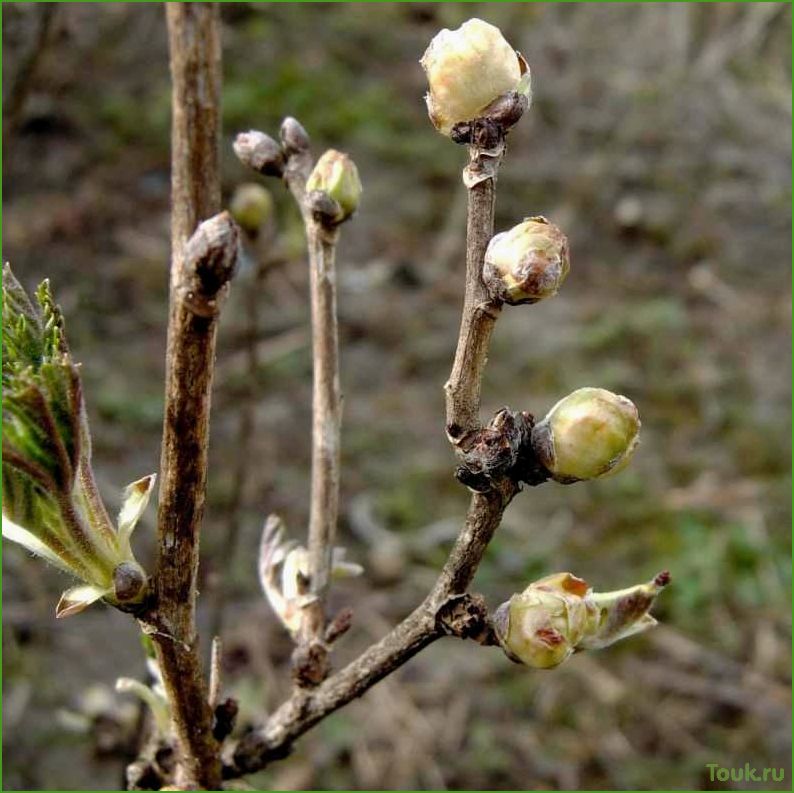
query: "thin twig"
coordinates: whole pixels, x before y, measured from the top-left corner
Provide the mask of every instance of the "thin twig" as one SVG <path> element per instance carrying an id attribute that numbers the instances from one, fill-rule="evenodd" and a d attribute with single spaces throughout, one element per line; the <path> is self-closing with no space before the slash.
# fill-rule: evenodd
<path id="1" fill-rule="evenodd" d="M 482 376 L 487 357 L 491 334 L 501 307 L 490 298 L 482 279 L 483 260 L 488 243 L 493 235 L 496 172 L 501 154 L 492 162 L 486 158 L 485 163 L 493 169 L 493 175 L 468 187 L 466 281 L 460 331 L 452 372 L 445 386 L 446 404 L 446 430 L 450 442 L 457 446 L 467 435 L 480 429 L 480 395 Z M 480 148 L 473 145 L 469 147 L 469 170 L 482 167 L 484 156 Z"/>
<path id="2" fill-rule="evenodd" d="M 222 666 L 223 646 L 221 637 L 217 635 L 213 637 L 211 649 L 210 672 L 208 702 L 211 710 L 214 711 L 220 701 L 220 697 L 222 682 Z"/>
<path id="3" fill-rule="evenodd" d="M 305 132 L 294 119 L 286 119 L 281 129 L 287 155 L 284 178 L 302 214 L 308 242 L 312 328 L 313 386 L 312 413 L 312 453 L 310 511 L 308 539 L 309 565 L 309 585 L 313 599 L 304 610 L 302 641 L 303 645 L 321 644 L 325 625 L 325 601 L 330 581 L 333 549 L 338 515 L 340 451 L 341 397 L 339 366 L 335 263 L 335 253 L 338 230 L 312 209 L 306 191 L 306 184 L 313 165 Z M 315 682 L 325 676 L 324 654 L 316 649 L 309 654 L 310 664 L 319 668 L 297 673 L 298 681 Z M 299 146 L 291 146 L 297 139 Z"/>
<path id="4" fill-rule="evenodd" d="M 191 238 L 198 223 L 220 210 L 219 148 L 220 68 L 219 11 L 215 3 L 170 3 L 166 4 L 172 81 L 172 253 L 165 410 L 158 517 L 159 556 L 155 580 L 155 612 L 144 617 L 144 628 L 152 637 L 169 702 L 178 755 L 178 785 L 216 789 L 221 785 L 218 746 L 212 734 L 212 716 L 199 654 L 195 620 L 200 529 L 205 498 L 210 402 L 218 311 L 237 258 L 238 232 L 226 212 L 203 223 Z"/>
<path id="5" fill-rule="evenodd" d="M 308 628 L 312 636 L 319 636 L 324 628 L 324 601 L 329 586 L 338 512 L 340 449 L 341 399 L 339 369 L 338 332 L 335 277 L 335 254 L 337 230 L 324 227 L 319 221 L 312 221 L 313 227 L 310 232 L 309 259 L 311 274 L 313 381 L 312 475 L 308 545 L 310 590 L 317 599 L 317 620 Z"/>

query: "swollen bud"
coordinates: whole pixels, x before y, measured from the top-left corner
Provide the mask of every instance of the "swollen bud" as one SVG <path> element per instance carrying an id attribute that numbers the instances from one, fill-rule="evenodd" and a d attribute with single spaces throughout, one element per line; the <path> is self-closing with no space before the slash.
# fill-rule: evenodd
<path id="1" fill-rule="evenodd" d="M 273 199 L 269 191 L 261 185 L 254 183 L 246 183 L 241 185 L 235 190 L 230 203 L 230 211 L 233 218 L 242 229 L 250 235 L 255 235 L 265 224 L 273 214 Z"/>
<path id="2" fill-rule="evenodd" d="M 669 573 L 663 571 L 650 582 L 615 592 L 594 593 L 583 580 L 567 572 L 551 575 L 531 584 L 521 593 L 515 595 L 495 612 L 493 622 L 499 643 L 506 654 L 513 660 L 534 668 L 545 669 L 556 667 L 577 651 L 603 648 L 619 640 L 643 631 L 655 625 L 657 621 L 648 613 L 658 594 L 670 581 Z"/>
<path id="3" fill-rule="evenodd" d="M 259 131 L 252 130 L 248 132 L 238 134 L 233 144 L 233 148 L 236 155 L 243 164 L 264 175 L 281 177 L 283 171 L 285 159 L 282 147 L 271 137 Z"/>
<path id="4" fill-rule="evenodd" d="M 455 124 L 480 117 L 490 104 L 506 93 L 522 89 L 522 59 L 506 40 L 498 28 L 474 17 L 455 30 L 443 29 L 434 37 L 420 62 L 427 76 L 430 91 L 425 97 L 431 121 L 441 133 L 449 136 Z"/>
<path id="5" fill-rule="evenodd" d="M 528 218 L 508 231 L 496 235 L 490 240 L 484 259 L 483 279 L 491 297 L 512 305 L 535 303 L 541 299 L 555 295 L 569 272 L 569 248 L 567 238 L 559 228 L 541 216 Z"/>
<path id="6" fill-rule="evenodd" d="M 532 430 L 531 442 L 534 454 L 555 480 L 564 484 L 596 478 L 621 470 L 629 461 L 639 441 L 640 420 L 635 405 L 627 398 L 599 388 L 585 387 L 575 391 L 558 402 L 544 418 Z"/>
<path id="7" fill-rule="evenodd" d="M 306 184 L 307 193 L 318 191 L 324 193 L 339 205 L 333 222 L 339 223 L 350 217 L 358 207 L 362 191 L 362 187 L 357 168 L 355 164 L 349 156 L 335 150 L 331 149 L 323 154 L 317 162 Z"/>
<path id="8" fill-rule="evenodd" d="M 529 585 L 522 593 L 514 595 L 495 612 L 493 622 L 500 644 L 505 652 L 511 659 L 534 668 L 544 669 L 558 666 L 570 656 L 584 635 L 588 622 L 594 611 L 589 609 L 584 598 L 588 591 L 587 583 L 569 573 L 560 573 L 549 576 Z"/>

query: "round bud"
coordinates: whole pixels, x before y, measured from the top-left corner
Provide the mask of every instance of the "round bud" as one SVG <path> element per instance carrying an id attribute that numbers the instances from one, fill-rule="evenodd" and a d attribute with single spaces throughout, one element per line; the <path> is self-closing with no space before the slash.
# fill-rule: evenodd
<path id="1" fill-rule="evenodd" d="M 432 40 L 420 62 L 426 73 L 429 86 L 426 102 L 431 120 L 439 131 L 449 137 L 455 124 L 479 117 L 490 104 L 507 92 L 519 90 L 522 76 L 522 68 L 519 56 L 505 39 L 499 29 L 474 17 L 455 30 L 443 29 Z"/>
<path id="2" fill-rule="evenodd" d="M 570 656 L 595 618 L 596 612 L 585 598 L 589 588 L 584 581 L 568 573 L 559 573 L 547 577 L 529 585 L 522 593 L 515 595 L 495 612 L 493 622 L 497 637 L 504 651 L 511 659 L 534 668 L 545 669 L 556 667 Z"/>
<path id="3" fill-rule="evenodd" d="M 115 598 L 120 604 L 140 602 L 145 594 L 147 587 L 147 577 L 140 565 L 132 561 L 124 561 L 113 570 L 113 587 Z"/>
<path id="4" fill-rule="evenodd" d="M 338 204 L 339 210 L 333 221 L 340 222 L 350 217 L 358 207 L 362 191 L 361 183 L 356 165 L 348 155 L 332 149 L 325 152 L 317 162 L 306 184 L 306 190 L 309 194 L 315 191 L 320 191 L 326 194 Z"/>
<path id="5" fill-rule="evenodd" d="M 257 233 L 273 214 L 273 199 L 269 191 L 261 185 L 256 183 L 245 183 L 237 187 L 230 202 L 230 211 L 233 218 L 242 229 L 252 235 Z"/>
<path id="6" fill-rule="evenodd" d="M 496 235 L 489 241 L 484 260 L 483 279 L 492 297 L 511 305 L 528 304 L 555 295 L 569 272 L 569 248 L 567 238 L 559 228 L 541 216 L 526 219 L 508 231 Z"/>
<path id="7" fill-rule="evenodd" d="M 575 391 L 558 402 L 544 418 L 532 430 L 531 443 L 535 455 L 555 480 L 566 484 L 577 481 L 597 478 L 620 470 L 627 464 L 639 441 L 640 422 L 636 406 L 627 398 L 599 388 L 586 387 Z"/>
<path id="8" fill-rule="evenodd" d="M 233 148 L 237 157 L 243 164 L 264 175 L 276 176 L 280 177 L 283 173 L 284 163 L 284 154 L 281 146 L 271 137 L 259 131 L 252 130 L 248 132 L 238 134 L 233 144 Z"/>
<path id="9" fill-rule="evenodd" d="M 492 623 L 498 640 L 505 653 L 513 660 L 534 668 L 546 669 L 556 667 L 576 651 L 600 649 L 650 628 L 657 624 L 649 612 L 658 595 L 670 580 L 670 574 L 665 570 L 648 582 L 621 590 L 602 593 L 594 593 L 585 581 L 567 572 L 553 574 L 531 584 L 521 593 L 515 595 L 494 613 Z"/>

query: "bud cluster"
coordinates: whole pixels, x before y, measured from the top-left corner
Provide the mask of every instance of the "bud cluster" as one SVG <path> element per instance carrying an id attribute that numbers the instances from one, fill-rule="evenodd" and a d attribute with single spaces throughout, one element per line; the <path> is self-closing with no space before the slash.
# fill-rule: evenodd
<path id="1" fill-rule="evenodd" d="M 599 388 L 581 388 L 559 401 L 537 425 L 530 414 L 500 410 L 488 425 L 459 438 L 449 433 L 463 462 L 455 476 L 475 492 L 488 492 L 500 477 L 535 485 L 550 478 L 565 484 L 602 477 L 620 471 L 629 461 L 639 442 L 640 421 L 636 407 L 629 399 Z M 496 27 L 473 18 L 455 30 L 443 30 L 434 37 L 421 61 L 428 80 L 427 107 L 432 124 L 455 142 L 470 144 L 470 162 L 462 176 L 470 191 L 485 179 L 494 179 L 504 150 L 504 135 L 529 106 L 531 92 L 529 68 L 521 55 L 514 51 Z M 649 583 L 617 592 L 594 594 L 585 582 L 568 573 L 558 573 L 536 582 L 501 606 L 495 615 L 495 631 L 508 656 L 537 669 L 557 666 L 577 650 L 601 647 L 655 624 L 648 611 L 659 590 L 670 580 L 665 572 Z M 561 229 L 542 216 L 534 216 L 491 238 L 483 257 L 482 280 L 493 306 L 531 304 L 556 295 L 571 269 L 569 243 Z"/>
<path id="2" fill-rule="evenodd" d="M 322 223 L 333 226 L 350 218 L 359 206 L 362 190 L 362 186 L 356 165 L 349 156 L 331 148 L 321 156 L 308 176 L 305 187 L 307 206 Z M 296 119 L 289 117 L 282 122 L 280 133 L 281 144 L 262 132 L 254 130 L 238 134 L 233 145 L 237 157 L 243 164 L 264 175 L 281 177 L 288 173 L 290 157 L 308 154 L 310 140 L 306 131 Z M 247 230 L 265 211 L 265 200 L 248 189 L 237 201 L 237 208 L 231 207 L 235 218 Z"/>

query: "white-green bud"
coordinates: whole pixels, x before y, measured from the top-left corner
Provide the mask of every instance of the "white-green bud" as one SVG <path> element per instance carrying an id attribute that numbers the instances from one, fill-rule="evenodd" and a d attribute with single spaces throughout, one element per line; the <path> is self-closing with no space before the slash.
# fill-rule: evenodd
<path id="1" fill-rule="evenodd" d="M 495 235 L 490 241 L 485 254 L 483 274 L 483 279 L 491 297 L 512 305 L 534 303 L 547 297 L 555 295 L 568 274 L 570 265 L 568 240 L 560 229 L 542 216 L 528 218 L 508 231 Z"/>
<path id="2" fill-rule="evenodd" d="M 575 391 L 558 402 L 532 430 L 531 442 L 534 454 L 555 480 L 565 484 L 596 478 L 619 471 L 628 463 L 639 441 L 640 422 L 636 406 L 627 398 L 599 388 L 586 387 Z"/>
<path id="3" fill-rule="evenodd" d="M 505 653 L 513 660 L 536 669 L 555 668 L 578 650 L 599 649 L 654 626 L 657 621 L 648 613 L 657 595 L 670 581 L 670 574 L 664 570 L 650 582 L 614 592 L 594 593 L 583 580 L 567 572 L 550 575 L 529 585 L 522 593 L 514 595 L 495 612 L 493 622 L 497 637 Z"/>
<path id="4" fill-rule="evenodd" d="M 362 191 L 362 187 L 357 168 L 352 159 L 347 155 L 336 150 L 330 149 L 323 154 L 317 162 L 307 182 L 306 187 L 307 192 L 319 191 L 326 194 L 338 204 L 339 210 L 333 220 L 338 223 L 344 221 L 352 215 L 358 207 Z"/>
<path id="5" fill-rule="evenodd" d="M 256 183 L 244 183 L 236 188 L 230 203 L 230 213 L 239 226 L 250 235 L 256 234 L 273 214 L 273 199 L 269 191 L 261 185 Z"/>
<path id="6" fill-rule="evenodd" d="M 528 586 L 522 593 L 513 595 L 509 601 L 501 606 L 494 615 L 494 624 L 501 646 L 510 658 L 531 667 L 543 669 L 556 667 L 570 656 L 583 636 L 589 621 L 595 616 L 595 610 L 587 605 L 585 598 L 588 588 L 584 581 L 568 573 L 558 573 L 542 579 Z"/>
<path id="7" fill-rule="evenodd" d="M 489 105 L 507 92 L 520 90 L 522 79 L 522 63 L 518 54 L 505 39 L 498 28 L 474 17 L 455 30 L 443 29 L 432 40 L 420 62 L 426 73 L 429 86 L 426 102 L 431 121 L 442 134 L 449 136 L 455 124 L 478 118 Z"/>

